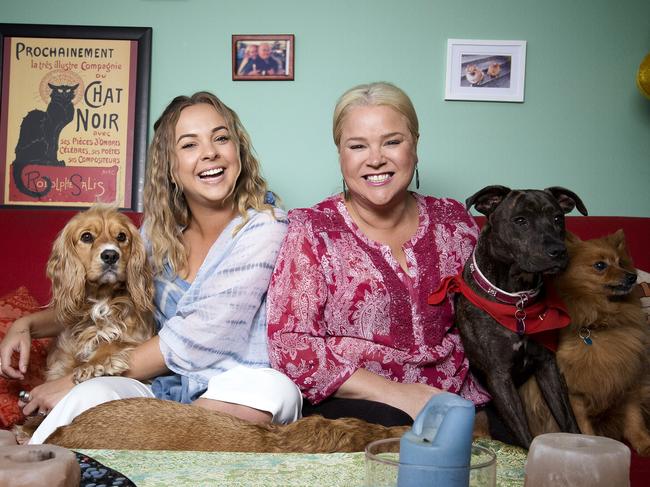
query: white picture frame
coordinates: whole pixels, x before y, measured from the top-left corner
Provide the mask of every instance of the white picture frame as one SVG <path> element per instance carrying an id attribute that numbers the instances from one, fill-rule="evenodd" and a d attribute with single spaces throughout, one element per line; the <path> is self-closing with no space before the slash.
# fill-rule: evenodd
<path id="1" fill-rule="evenodd" d="M 526 47 L 526 41 L 520 40 L 488 40 L 448 39 L 445 100 L 499 101 L 508 102 L 524 102 Z"/>

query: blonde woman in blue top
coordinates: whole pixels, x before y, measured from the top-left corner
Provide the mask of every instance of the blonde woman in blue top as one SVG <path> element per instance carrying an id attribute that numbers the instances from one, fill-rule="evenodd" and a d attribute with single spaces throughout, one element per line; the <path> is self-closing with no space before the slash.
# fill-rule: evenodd
<path id="1" fill-rule="evenodd" d="M 172 101 L 154 126 L 155 132 L 150 149 L 145 185 L 143 234 L 147 242 L 156 278 L 155 316 L 159 334 L 137 348 L 131 356 L 131 367 L 124 377 L 99 377 L 76 385 L 67 377 L 38 386 L 30 392 L 30 402 L 22 404 L 25 415 L 41 410 L 50 412 L 32 438 L 31 443 L 42 443 L 56 427 L 68 423 L 86 409 L 109 400 L 133 397 L 160 397 L 226 412 L 251 421 L 285 423 L 298 419 L 302 404 L 300 392 L 290 379 L 269 367 L 266 340 L 266 293 L 275 261 L 287 227 L 286 213 L 274 207 L 247 134 L 236 114 L 211 93 L 199 92 L 190 97 L 180 96 Z M 28 322 L 28 336 L 39 337 L 56 328 L 47 311 Z M 154 379 L 150 385 L 140 381 Z"/>

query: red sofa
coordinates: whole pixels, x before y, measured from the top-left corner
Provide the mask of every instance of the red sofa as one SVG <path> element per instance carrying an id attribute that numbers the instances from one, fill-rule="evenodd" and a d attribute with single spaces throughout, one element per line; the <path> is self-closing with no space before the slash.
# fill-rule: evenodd
<path id="1" fill-rule="evenodd" d="M 76 211 L 67 210 L 0 209 L 0 219 L 2 231 L 0 238 L 0 265 L 4 278 L 0 280 L 0 297 L 22 286 L 26 286 L 40 304 L 46 304 L 49 298 L 49 283 L 45 274 L 45 267 L 52 243 L 60 230 Z M 625 231 L 629 248 L 637 268 L 650 272 L 650 218 L 634 217 L 584 216 L 568 216 L 567 221 L 568 229 L 584 239 L 600 237 L 620 229 Z M 642 487 L 650 476 L 650 458 L 642 459 L 633 453 L 631 478 L 633 487 Z M 140 224 L 141 214 L 127 213 L 136 223 Z M 484 222 L 484 217 L 478 217 L 479 224 Z"/>
<path id="2" fill-rule="evenodd" d="M 26 286 L 41 304 L 45 304 L 49 297 L 49 285 L 45 273 L 45 266 L 53 242 L 57 234 L 65 224 L 76 212 L 75 210 L 0 209 L 0 220 L 2 231 L 0 238 L 0 267 L 5 278 L 0 281 L 0 296 L 20 286 Z M 633 217 L 569 216 L 567 220 L 568 228 L 584 239 L 602 236 L 621 228 L 625 231 L 631 253 L 637 267 L 650 272 L 650 218 Z M 139 225 L 141 213 L 126 213 Z M 484 217 L 478 217 L 479 224 L 484 221 Z"/>

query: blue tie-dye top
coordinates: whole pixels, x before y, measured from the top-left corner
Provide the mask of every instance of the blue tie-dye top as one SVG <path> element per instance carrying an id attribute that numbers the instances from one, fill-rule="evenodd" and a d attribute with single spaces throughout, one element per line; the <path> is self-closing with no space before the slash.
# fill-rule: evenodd
<path id="1" fill-rule="evenodd" d="M 155 317 L 160 339 L 160 348 L 167 366 L 173 374 L 157 378 L 151 383 L 155 397 L 188 403 L 199 397 L 206 389 L 210 378 L 241 364 L 250 367 L 268 367 L 266 313 L 265 308 L 267 288 L 282 241 L 287 230 L 286 212 L 275 207 L 276 220 L 269 212 L 249 211 L 249 221 L 233 237 L 233 229 L 242 223 L 241 217 L 235 218 L 221 234 L 210 249 L 193 282 L 189 283 L 173 273 L 168 265 L 155 279 Z"/>

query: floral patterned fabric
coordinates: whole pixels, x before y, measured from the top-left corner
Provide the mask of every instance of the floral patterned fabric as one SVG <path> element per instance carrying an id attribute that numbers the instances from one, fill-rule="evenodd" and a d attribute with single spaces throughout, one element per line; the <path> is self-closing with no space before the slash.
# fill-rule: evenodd
<path id="1" fill-rule="evenodd" d="M 351 218 L 341 197 L 334 196 L 309 209 L 292 210 L 289 215 L 290 225 L 272 277 L 268 300 L 268 327 L 271 364 L 294 380 L 308 400 L 315 404 L 330 396 L 360 367 L 390 379 L 408 383 L 421 382 L 456 393 L 481 405 L 490 398 L 471 376 L 458 331 L 453 325 L 453 306 L 450 298 L 441 306 L 429 306 L 426 299 L 445 277 L 457 274 L 471 253 L 477 239 L 478 227 L 458 201 L 415 195 L 419 212 L 419 224 L 414 236 L 403 245 L 409 272 L 403 270 L 388 246 L 369 240 L 359 229 Z"/>
<path id="2" fill-rule="evenodd" d="M 47 355 L 50 339 L 40 339 L 32 341 L 28 370 L 24 380 L 7 380 L 0 377 L 0 429 L 7 429 L 17 423 L 21 422 L 24 418 L 18 404 L 18 394 L 20 390 L 30 390 L 43 382 Z M 0 342 L 4 337 L 10 325 L 18 318 L 36 311 L 40 309 L 39 304 L 24 286 L 0 298 Z M 17 355 L 13 358 L 17 361 Z"/>

